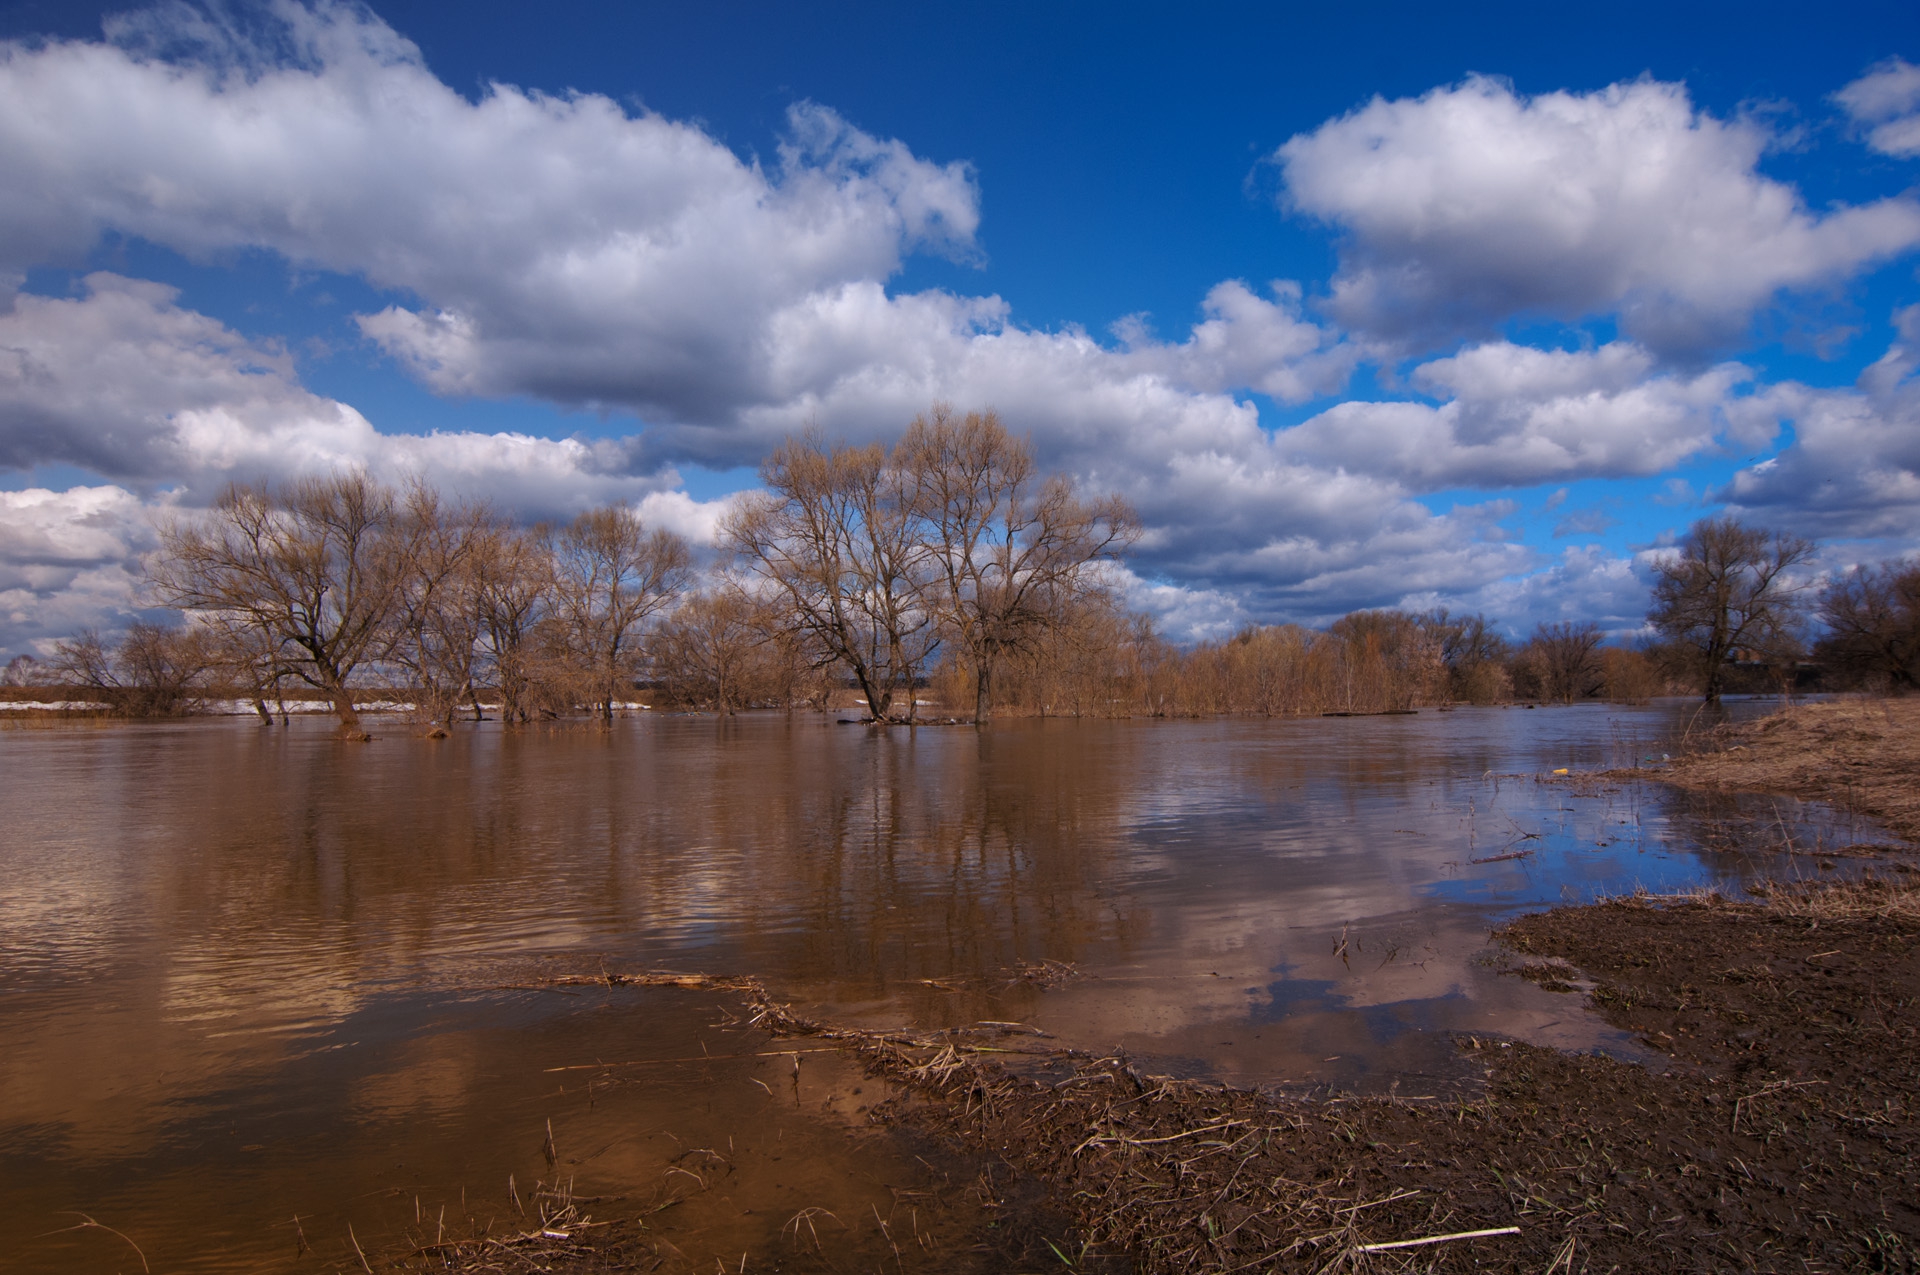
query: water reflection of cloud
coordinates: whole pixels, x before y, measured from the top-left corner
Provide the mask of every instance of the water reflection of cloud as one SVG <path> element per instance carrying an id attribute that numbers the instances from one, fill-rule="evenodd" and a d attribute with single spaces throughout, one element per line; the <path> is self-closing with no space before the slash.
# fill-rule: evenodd
<path id="1" fill-rule="evenodd" d="M 874 733 L 806 718 L 636 719 L 615 730 L 508 734 L 489 726 L 431 746 L 397 737 L 343 750 L 314 724 L 267 732 L 234 721 L 0 739 L 21 833 L 0 875 L 10 999 L 1 1026 L 32 1045 L 0 1060 L 0 1087 L 23 1118 L 87 1126 L 108 1141 L 158 1127 L 131 1102 L 111 1111 L 62 1097 L 62 1084 L 140 1095 L 147 1108 L 287 1071 L 319 1035 L 361 1020 L 370 1000 L 477 986 L 539 962 L 754 972 L 794 999 L 931 1023 L 1034 1017 L 1094 1048 L 1121 1043 L 1251 1075 L 1303 1065 L 1322 1036 L 1383 1061 L 1396 1056 L 1380 1032 L 1433 1033 L 1449 1026 L 1592 1037 L 1579 1007 L 1475 966 L 1489 918 L 1516 907 L 1746 870 L 1699 844 L 1715 835 L 1718 808 L 1634 787 L 1586 792 L 1532 778 L 1559 766 L 1589 770 L 1634 754 L 1682 723 L 1673 711 L 1585 708 L 1326 721 L 1030 722 L 973 730 Z M 1090 978 L 1044 993 L 1011 977 L 1020 961 L 1070 961 Z M 1310 1003 L 1294 995 L 1301 984 L 1333 989 Z M 1518 847 L 1530 858 L 1473 864 Z M 1332 953 L 1349 926 L 1347 962 Z"/>

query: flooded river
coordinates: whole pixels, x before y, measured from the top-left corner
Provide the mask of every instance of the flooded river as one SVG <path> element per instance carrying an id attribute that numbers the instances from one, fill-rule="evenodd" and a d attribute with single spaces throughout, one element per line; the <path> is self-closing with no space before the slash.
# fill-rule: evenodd
<path id="1" fill-rule="evenodd" d="M 1488 926 L 1515 911 L 1618 892 L 1820 871 L 1818 852 L 1875 832 L 1788 801 L 1712 801 L 1651 786 L 1582 783 L 1577 772 L 1659 756 L 1687 726 L 1694 706 L 1583 707 L 1294 721 L 1029 722 L 879 733 L 817 717 L 629 717 L 611 730 L 500 731 L 489 723 L 429 742 L 393 723 L 369 746 L 340 745 L 320 722 L 275 729 L 234 721 L 0 730 L 0 1269 L 82 1271 L 334 1270 L 480 1225 L 523 1230 L 556 1179 L 647 1225 L 690 1271 L 842 1246 L 848 1267 L 902 1243 L 912 1261 L 965 1248 L 997 1224 L 955 1187 L 953 1164 L 859 1119 L 880 1091 L 840 1057 L 746 1031 L 726 995 L 660 988 L 553 987 L 560 976 L 644 970 L 753 974 L 807 1015 L 872 1026 L 1019 1023 L 1076 1048 L 1126 1052 L 1144 1068 L 1246 1084 L 1436 1093 L 1472 1083 L 1446 1033 L 1495 1032 L 1575 1049 L 1633 1050 L 1567 997 L 1502 974 L 1486 949 Z"/>

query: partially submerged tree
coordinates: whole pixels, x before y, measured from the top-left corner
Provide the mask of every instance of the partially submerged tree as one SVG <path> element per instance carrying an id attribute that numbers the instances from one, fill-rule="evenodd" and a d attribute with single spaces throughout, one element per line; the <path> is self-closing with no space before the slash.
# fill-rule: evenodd
<path id="1" fill-rule="evenodd" d="M 1570 703 L 1596 693 L 1604 686 L 1604 669 L 1597 653 L 1604 636 L 1597 624 L 1567 622 L 1539 623 L 1529 644 L 1539 670 L 1542 699 Z"/>
<path id="2" fill-rule="evenodd" d="M 1504 698 L 1512 684 L 1505 667 L 1513 655 L 1508 642 L 1494 630 L 1485 616 L 1478 613 L 1453 617 L 1447 608 L 1437 608 L 1421 616 L 1421 623 L 1439 639 L 1441 660 L 1447 671 L 1447 691 L 1450 698 L 1477 704 L 1488 704 Z"/>
<path id="3" fill-rule="evenodd" d="M 1920 564 L 1889 561 L 1877 567 L 1861 567 L 1835 578 L 1819 598 L 1819 614 L 1830 632 L 1819 648 L 1820 655 L 1844 674 L 1870 682 L 1879 682 L 1898 694 L 1920 688 Z"/>
<path id="4" fill-rule="evenodd" d="M 324 478 L 300 479 L 281 488 L 236 484 L 221 495 L 204 521 L 175 523 L 162 530 L 162 549 L 151 571 L 154 584 L 168 606 L 218 616 L 222 622 L 250 627 L 282 667 L 328 697 L 345 733 L 362 733 L 350 686 L 355 670 L 380 652 L 413 561 L 413 534 L 391 491 L 358 471 Z"/>
<path id="5" fill-rule="evenodd" d="M 791 677 L 783 666 L 788 647 L 779 640 L 777 619 L 763 601 L 733 582 L 724 580 L 711 589 L 690 597 L 657 627 L 650 641 L 653 667 L 673 698 L 683 704 L 710 707 L 723 716 L 759 702 L 784 699 Z"/>
<path id="6" fill-rule="evenodd" d="M 1800 537 L 1750 526 L 1729 515 L 1697 521 L 1680 544 L 1677 555 L 1658 564 L 1653 604 L 1648 617 L 1655 629 L 1680 643 L 1689 656 L 1706 702 L 1718 703 L 1725 685 L 1728 666 L 1736 652 L 1749 651 L 1779 659 L 1791 645 L 1798 615 L 1797 586 L 1790 573 L 1811 558 L 1815 545 Z"/>
<path id="7" fill-rule="evenodd" d="M 408 488 L 399 515 L 411 556 L 395 594 L 385 658 L 407 678 L 416 702 L 416 716 L 424 722 L 451 722 L 462 698 L 473 700 L 475 717 L 480 713 L 474 694 L 476 656 L 481 630 L 479 558 L 500 528 L 496 517 L 483 506 L 445 503 L 432 487 L 417 481 Z"/>
<path id="8" fill-rule="evenodd" d="M 1010 436 L 993 411 L 958 416 L 942 404 L 915 420 L 893 455 L 911 489 L 912 510 L 921 523 L 930 568 L 927 583 L 932 604 L 961 649 L 973 673 L 975 721 L 991 717 L 995 667 L 1011 655 L 1037 642 L 1049 629 L 1081 614 L 1080 598 L 1102 591 L 1095 564 L 1118 558 L 1138 535 L 1137 519 L 1117 496 L 1093 502 L 1079 501 L 1064 476 L 1038 476 L 1030 442 Z"/>
<path id="9" fill-rule="evenodd" d="M 500 717 L 506 723 L 526 723 L 538 712 L 541 686 L 551 680 L 539 634 L 551 611 L 555 586 L 551 548 L 551 530 L 544 526 L 526 529 L 497 524 L 487 529 L 473 557 L 473 597 L 479 633 L 476 678 L 489 677 L 500 698 Z"/>
<path id="10" fill-rule="evenodd" d="M 784 627 L 819 664 L 837 664 L 851 675 L 875 721 L 888 720 L 903 692 L 909 721 L 913 715 L 915 682 L 940 643 L 936 617 L 925 596 L 930 562 L 915 525 L 915 487 L 879 444 L 860 448 L 827 443 L 815 432 L 777 447 L 760 471 L 767 490 L 740 502 L 722 525 L 725 541 L 771 589 Z"/>
<path id="11" fill-rule="evenodd" d="M 136 717 L 167 716 L 187 709 L 203 689 L 203 677 L 216 662 L 206 633 L 194 627 L 172 628 L 136 621 L 117 645 L 109 648 L 95 630 L 87 629 L 58 644 L 48 671 L 59 683 L 93 693 L 122 715 Z"/>
<path id="12" fill-rule="evenodd" d="M 630 696 L 639 641 L 645 622 L 687 588 L 692 557 L 684 540 L 665 529 L 647 530 L 637 516 L 624 507 L 608 506 L 584 513 L 555 537 L 553 559 L 553 612 L 561 637 L 585 679 L 590 706 L 610 723 L 617 703 Z"/>

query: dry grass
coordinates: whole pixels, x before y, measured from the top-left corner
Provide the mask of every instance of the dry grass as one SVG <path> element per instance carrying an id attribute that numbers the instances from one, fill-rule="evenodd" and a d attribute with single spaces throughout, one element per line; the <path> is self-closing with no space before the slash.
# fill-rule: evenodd
<path id="1" fill-rule="evenodd" d="M 1699 790 L 1765 792 L 1823 801 L 1878 819 L 1901 838 L 1920 842 L 1920 699 L 1849 698 L 1794 707 L 1755 722 L 1714 728 L 1696 749 L 1649 777 Z"/>
<path id="2" fill-rule="evenodd" d="M 1912 881 L 1870 877 L 1858 880 L 1817 883 L 1763 882 L 1748 886 L 1748 893 L 1762 899 L 1768 912 L 1815 921 L 1887 918 L 1920 923 L 1920 890 Z"/>

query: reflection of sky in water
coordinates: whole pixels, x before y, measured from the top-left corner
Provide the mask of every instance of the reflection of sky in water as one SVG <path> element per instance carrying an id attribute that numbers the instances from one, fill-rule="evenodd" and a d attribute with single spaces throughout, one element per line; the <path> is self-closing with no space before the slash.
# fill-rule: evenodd
<path id="1" fill-rule="evenodd" d="M 0 1133 L 8 1145 L 120 1164 L 208 1145 L 214 1126 L 308 1122 L 457 1129 L 497 1092 L 502 1058 L 555 1024 L 552 1003 L 469 999 L 553 972 L 652 967 L 755 974 L 811 1011 L 861 1022 L 956 1026 L 987 1020 L 1032 1022 L 1075 1046 L 1129 1049 L 1147 1065 L 1252 1083 L 1443 1084 L 1465 1079 L 1448 1031 L 1505 1033 L 1565 1047 L 1631 1050 L 1569 998 L 1503 975 L 1484 961 L 1489 925 L 1523 907 L 1814 869 L 1771 848 L 1831 846 L 1877 834 L 1788 801 L 1706 799 L 1647 786 L 1543 780 L 1554 767 L 1593 770 L 1668 750 L 1695 712 L 1686 707 L 1464 710 L 1411 717 L 1292 721 L 1036 722 L 878 734 L 808 718 L 644 719 L 599 732 L 463 732 L 439 745 L 390 735 L 365 748 L 341 747 L 315 722 L 271 731 L 236 722 L 0 734 L 9 834 L 0 865 Z M 1071 962 L 1082 977 L 1049 991 L 1017 979 L 1019 962 Z M 486 1059 L 472 1045 L 476 1012 L 494 1042 Z"/>

